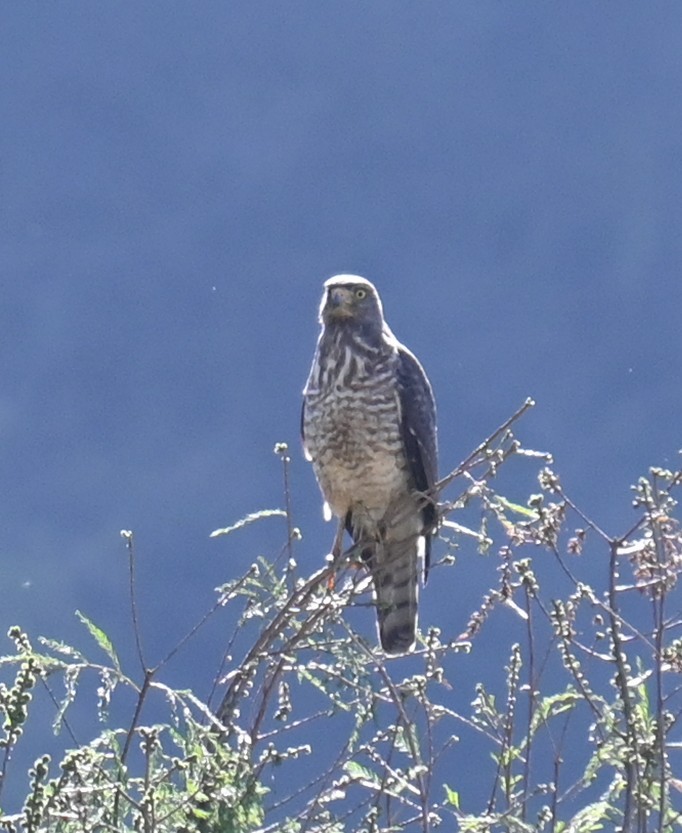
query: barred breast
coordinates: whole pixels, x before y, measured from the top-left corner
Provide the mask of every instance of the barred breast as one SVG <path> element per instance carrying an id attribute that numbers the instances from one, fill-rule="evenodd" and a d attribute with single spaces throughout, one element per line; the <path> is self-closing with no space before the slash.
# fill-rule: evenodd
<path id="1" fill-rule="evenodd" d="M 404 491 L 407 478 L 407 463 L 400 434 L 400 404 L 391 367 L 385 366 L 370 379 L 356 379 L 345 386 L 339 377 L 332 383 L 309 393 L 306 399 L 305 424 L 306 444 L 323 493 L 333 513 L 342 519 L 350 509 L 362 509 L 376 521 L 380 521 L 396 494 Z"/>

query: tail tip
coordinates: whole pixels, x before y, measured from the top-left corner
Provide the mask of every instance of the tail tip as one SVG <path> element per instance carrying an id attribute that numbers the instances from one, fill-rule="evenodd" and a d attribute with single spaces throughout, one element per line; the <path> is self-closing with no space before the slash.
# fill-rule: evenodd
<path id="1" fill-rule="evenodd" d="M 405 626 L 398 628 L 381 629 L 379 635 L 382 648 L 385 653 L 389 655 L 398 655 L 410 652 L 415 647 L 415 634 L 414 627 L 406 624 Z"/>

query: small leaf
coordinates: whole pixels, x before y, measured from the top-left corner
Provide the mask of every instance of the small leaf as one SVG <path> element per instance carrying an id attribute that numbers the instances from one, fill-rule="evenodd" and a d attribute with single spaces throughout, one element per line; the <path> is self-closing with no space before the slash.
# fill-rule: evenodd
<path id="1" fill-rule="evenodd" d="M 533 520 L 537 520 L 538 514 L 536 511 L 525 506 L 514 503 L 500 495 L 496 495 L 496 499 L 503 508 L 529 518 Z"/>
<path id="2" fill-rule="evenodd" d="M 460 799 L 458 791 L 452 790 L 448 785 L 444 784 L 444 788 L 446 795 L 446 802 L 457 809 L 459 809 L 460 803 Z"/>
<path id="3" fill-rule="evenodd" d="M 83 662 L 85 662 L 85 658 L 81 652 L 71 646 L 66 644 L 63 642 L 43 637 L 39 637 L 39 641 L 46 647 L 55 652 L 76 660 Z"/>
<path id="4" fill-rule="evenodd" d="M 531 725 L 531 736 L 542 726 L 549 722 L 549 720 L 575 708 L 584 698 L 573 689 L 569 687 L 567 690 L 541 699 L 537 705 L 537 709 L 533 717 Z"/>
<path id="5" fill-rule="evenodd" d="M 351 777 L 360 782 L 365 786 L 374 787 L 380 787 L 380 781 L 376 773 L 364 766 L 354 761 L 349 761 L 344 764 L 344 769 Z"/>
<path id="6" fill-rule="evenodd" d="M 395 745 L 398 750 L 410 756 L 412 750 L 418 748 L 419 746 L 415 725 L 410 723 L 406 729 L 403 725 L 398 727 L 395 737 Z M 410 738 L 412 742 L 412 746 L 410 743 Z M 408 731 L 410 737 L 407 736 Z"/>
<path id="7" fill-rule="evenodd" d="M 287 517 L 287 513 L 283 510 L 279 509 L 263 510 L 249 514 L 232 525 L 224 528 L 217 529 L 210 533 L 211 538 L 229 534 L 243 528 L 264 518 L 275 517 Z"/>
<path id="8" fill-rule="evenodd" d="M 86 616 L 77 610 L 76 615 L 79 619 L 86 627 L 99 646 L 109 657 L 117 670 L 121 671 L 120 663 L 112 642 L 103 630 L 97 626 Z"/>

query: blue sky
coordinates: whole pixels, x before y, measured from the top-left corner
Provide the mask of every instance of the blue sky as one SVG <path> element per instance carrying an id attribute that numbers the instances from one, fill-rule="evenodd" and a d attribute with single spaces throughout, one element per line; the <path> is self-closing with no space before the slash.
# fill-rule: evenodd
<path id="1" fill-rule="evenodd" d="M 630 522 L 629 485 L 652 464 L 675 465 L 680 441 L 682 137 L 682 12 L 677 4 L 441 2 L 205 2 L 200 3 L 8 3 L 2 6 L 0 172 L 3 302 L 0 308 L 3 364 L 0 406 L 3 622 L 68 640 L 79 633 L 72 611 L 79 607 L 123 640 L 129 638 L 121 528 L 136 530 L 148 639 L 158 653 L 171 646 L 212 600 L 212 588 L 276 546 L 282 530 L 262 528 L 236 545 L 208 539 L 209 532 L 259 508 L 281 505 L 281 471 L 272 445 L 287 440 L 293 449 L 294 508 L 305 535 L 299 558 L 308 571 L 318 566 L 333 532 L 322 524 L 320 495 L 297 444 L 300 396 L 314 345 L 322 280 L 337 272 L 357 272 L 377 283 L 392 329 L 416 352 L 429 372 L 438 399 L 442 469 L 449 470 L 531 394 L 539 404 L 520 430 L 527 445 L 552 452 L 568 491 L 613 534 Z M 425 621 L 453 635 L 462 631 L 472 605 L 456 603 L 456 589 L 428 588 L 421 598 Z M 460 555 L 461 576 L 484 587 L 495 580 L 495 564 L 471 552 Z M 511 478 L 510 498 L 524 499 L 529 483 Z M 190 685 L 201 664 L 190 660 L 182 683 Z"/>

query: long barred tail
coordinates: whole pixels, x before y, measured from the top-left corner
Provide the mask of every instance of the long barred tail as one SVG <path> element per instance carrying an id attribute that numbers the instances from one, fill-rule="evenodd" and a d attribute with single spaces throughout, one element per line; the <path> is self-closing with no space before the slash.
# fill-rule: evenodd
<path id="1" fill-rule="evenodd" d="M 418 609 L 418 536 L 410 535 L 406 539 L 398 541 L 393 540 L 376 542 L 370 564 L 375 589 L 379 638 L 383 649 L 388 654 L 400 654 L 409 651 L 415 643 Z"/>

